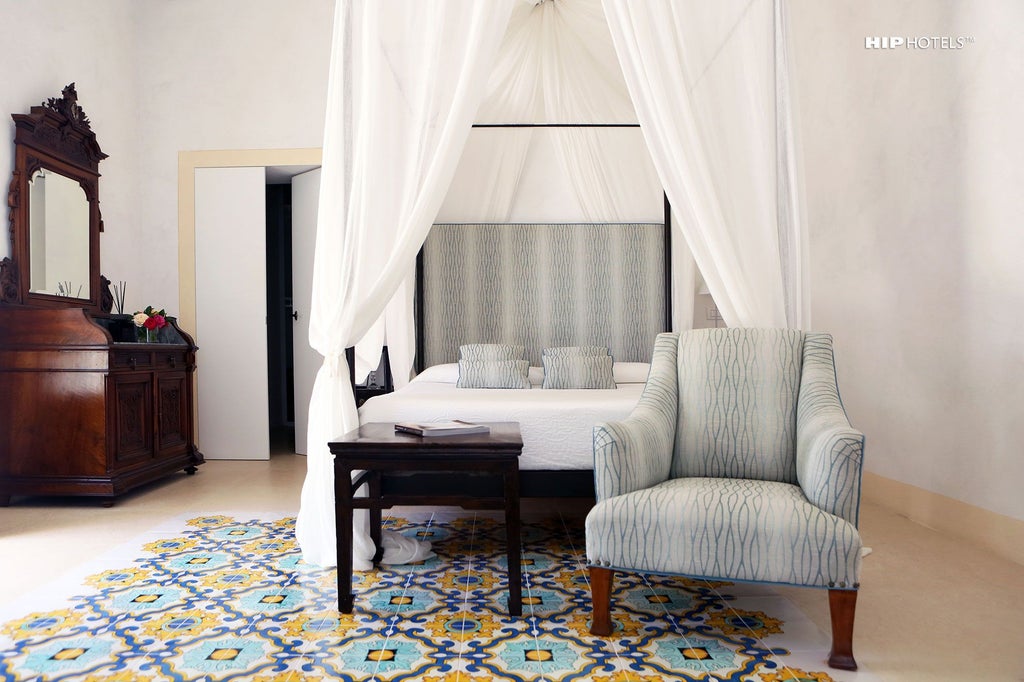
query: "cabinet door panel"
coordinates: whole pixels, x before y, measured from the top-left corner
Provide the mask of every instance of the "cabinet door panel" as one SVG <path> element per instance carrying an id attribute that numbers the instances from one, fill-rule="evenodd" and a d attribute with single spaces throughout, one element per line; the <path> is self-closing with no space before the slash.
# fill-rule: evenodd
<path id="1" fill-rule="evenodd" d="M 190 435 L 189 407 L 186 388 L 187 377 L 185 372 L 162 372 L 157 374 L 157 428 L 158 450 L 161 454 L 170 449 L 180 449 L 187 445 Z"/>
<path id="2" fill-rule="evenodd" d="M 151 374 L 127 374 L 114 377 L 114 458 L 116 463 L 122 464 L 152 457 L 153 453 L 153 434 L 151 426 L 153 415 L 153 388 Z"/>

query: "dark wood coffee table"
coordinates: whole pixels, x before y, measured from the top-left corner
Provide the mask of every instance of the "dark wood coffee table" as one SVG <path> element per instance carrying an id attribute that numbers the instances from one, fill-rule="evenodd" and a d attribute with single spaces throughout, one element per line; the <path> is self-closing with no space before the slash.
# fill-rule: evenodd
<path id="1" fill-rule="evenodd" d="M 394 423 L 368 423 L 328 444 L 335 457 L 335 492 L 339 611 L 350 614 L 353 608 L 352 575 L 353 509 L 369 509 L 370 533 L 377 549 L 374 561 L 378 561 L 382 553 L 381 536 L 381 510 L 398 505 L 458 505 L 465 508 L 504 509 L 508 556 L 509 614 L 521 616 L 519 461 L 523 445 L 518 422 L 493 422 L 490 433 L 439 437 L 424 437 L 394 432 Z M 475 476 L 472 487 L 459 486 L 460 477 Z M 355 497 L 355 492 L 366 483 L 367 497 Z M 362 472 L 354 481 L 351 475 L 356 471 Z"/>

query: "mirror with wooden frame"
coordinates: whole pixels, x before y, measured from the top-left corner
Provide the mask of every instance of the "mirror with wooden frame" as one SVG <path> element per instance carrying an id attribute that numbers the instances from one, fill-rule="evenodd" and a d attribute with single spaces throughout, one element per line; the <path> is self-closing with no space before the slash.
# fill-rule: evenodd
<path id="1" fill-rule="evenodd" d="M 99 267 L 99 234 L 102 230 L 98 193 L 99 180 L 98 163 L 108 156 L 101 151 L 86 114 L 78 104 L 75 84 L 64 87 L 60 98 L 50 98 L 40 106 L 32 106 L 29 114 L 12 114 L 15 124 L 15 165 L 8 196 L 11 226 L 12 256 L 0 262 L 0 298 L 3 302 L 43 307 L 80 307 L 96 312 L 109 312 L 111 300 L 106 282 L 102 283 Z"/>

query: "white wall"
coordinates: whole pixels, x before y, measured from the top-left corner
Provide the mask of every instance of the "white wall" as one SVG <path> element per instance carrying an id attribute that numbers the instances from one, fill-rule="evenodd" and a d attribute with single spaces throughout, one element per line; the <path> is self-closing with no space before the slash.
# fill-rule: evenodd
<path id="1" fill-rule="evenodd" d="M 59 97 L 64 86 L 75 81 L 80 104 L 89 118 L 102 150 L 111 157 L 101 163 L 100 207 L 107 231 L 101 235 L 101 270 L 116 283 L 121 277 L 123 261 L 139 257 L 137 252 L 124 251 L 123 245 L 140 227 L 136 159 L 138 136 L 136 101 L 136 46 L 135 15 L 139 4 L 132 0 L 107 0 L 85 3 L 75 0 L 49 0 L 28 3 L 17 0 L 0 0 L 0 62 L 3 66 L 0 85 L 0 172 L 5 190 L 14 164 L 14 123 L 9 115 L 24 112 L 52 97 Z M 0 257 L 11 255 L 4 210 Z"/>
<path id="2" fill-rule="evenodd" d="M 835 333 L 841 388 L 850 417 L 867 435 L 867 468 L 874 473 L 1024 520 L 1024 448 L 1024 266 L 1024 163 L 1024 49 L 1020 40 L 1024 7 L 1018 0 L 985 0 L 981 2 L 862 0 L 822 3 L 814 0 L 791 3 L 799 81 L 810 229 L 814 327 Z M 962 50 L 865 50 L 864 36 L 923 36 L 974 37 Z"/>
<path id="3" fill-rule="evenodd" d="M 135 251 L 154 249 L 169 256 L 166 265 L 145 273 L 143 285 L 147 296 L 170 309 L 178 310 L 177 254 L 177 155 L 180 150 L 301 148 L 322 146 L 334 0 L 304 0 L 298 3 L 275 0 L 176 0 L 172 2 L 144 0 L 138 27 L 139 69 L 142 75 L 138 109 L 140 136 L 136 149 L 140 162 L 140 231 Z M 141 271 L 133 279 L 144 278 Z"/>

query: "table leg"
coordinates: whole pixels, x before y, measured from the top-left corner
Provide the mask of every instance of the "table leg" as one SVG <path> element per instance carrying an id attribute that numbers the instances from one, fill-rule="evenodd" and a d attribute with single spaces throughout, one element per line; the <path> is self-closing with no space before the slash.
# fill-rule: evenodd
<path id="1" fill-rule="evenodd" d="M 382 542 L 382 510 L 380 505 L 381 493 L 381 472 L 373 472 L 369 478 L 367 494 L 370 500 L 376 501 L 376 505 L 369 507 L 369 531 L 371 539 L 375 547 L 375 552 L 372 560 L 374 564 L 378 563 L 382 558 L 384 550 Z"/>
<path id="2" fill-rule="evenodd" d="M 508 560 L 509 612 L 510 616 L 522 616 L 521 553 L 520 508 L 518 467 L 516 462 L 511 468 L 505 470 L 504 476 L 505 522 Z"/>
<path id="3" fill-rule="evenodd" d="M 353 520 L 351 470 L 339 467 L 335 471 L 336 532 L 338 608 L 341 613 L 350 614 L 353 609 L 352 580 Z"/>

